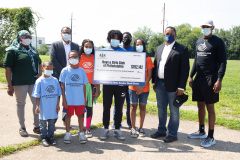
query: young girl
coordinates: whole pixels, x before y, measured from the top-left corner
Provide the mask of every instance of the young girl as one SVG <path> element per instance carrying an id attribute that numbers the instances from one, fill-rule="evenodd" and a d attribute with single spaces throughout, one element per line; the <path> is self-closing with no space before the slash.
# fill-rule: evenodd
<path id="1" fill-rule="evenodd" d="M 137 132 L 138 131 L 139 132 L 139 136 L 145 136 L 145 133 L 142 127 L 143 127 L 144 117 L 145 119 L 146 107 L 147 101 L 149 93 L 149 82 L 152 76 L 152 69 L 154 66 L 150 57 L 146 57 L 146 75 L 145 86 L 129 86 L 129 94 L 131 107 L 130 109 L 130 113 L 132 128 L 130 132 L 131 137 L 138 137 Z M 140 38 L 139 38 L 134 41 L 133 51 L 142 52 L 146 52 L 146 49 L 144 41 Z M 139 102 L 140 114 L 140 125 L 139 129 L 136 129 L 135 125 L 136 117 L 136 112 L 138 104 Z"/>
<path id="2" fill-rule="evenodd" d="M 84 39 L 86 40 L 83 40 L 79 53 L 82 54 L 80 58 L 80 60 L 78 64 L 80 67 L 84 69 L 87 75 L 89 82 L 86 86 L 87 104 L 86 109 L 87 113 L 86 124 L 86 136 L 87 138 L 91 138 L 92 136 L 92 132 L 91 134 L 90 128 L 93 112 L 93 104 L 94 98 L 98 98 L 100 91 L 100 85 L 94 84 L 93 83 L 93 75 L 94 57 L 94 42 L 88 39 Z"/>

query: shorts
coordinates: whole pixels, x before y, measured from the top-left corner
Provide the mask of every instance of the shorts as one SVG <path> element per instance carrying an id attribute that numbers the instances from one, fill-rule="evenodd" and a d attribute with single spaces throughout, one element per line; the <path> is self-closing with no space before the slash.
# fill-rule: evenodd
<path id="1" fill-rule="evenodd" d="M 67 108 L 67 114 L 73 116 L 74 115 L 74 111 L 75 109 L 75 113 L 78 117 L 78 115 L 81 115 L 85 113 L 85 106 L 83 105 L 73 106 L 75 105 L 69 105 Z"/>
<path id="2" fill-rule="evenodd" d="M 192 100 L 194 101 L 205 102 L 207 104 L 213 104 L 219 101 L 219 93 L 215 93 L 213 89 L 213 87 L 216 82 L 218 78 L 217 76 L 196 76 L 193 82 L 192 87 Z"/>
<path id="3" fill-rule="evenodd" d="M 134 91 L 130 89 L 128 90 L 129 94 L 130 104 L 139 104 L 137 103 L 144 105 L 148 104 L 147 103 L 147 99 L 148 99 L 149 92 L 143 92 L 139 95 L 136 94 L 136 91 Z"/>

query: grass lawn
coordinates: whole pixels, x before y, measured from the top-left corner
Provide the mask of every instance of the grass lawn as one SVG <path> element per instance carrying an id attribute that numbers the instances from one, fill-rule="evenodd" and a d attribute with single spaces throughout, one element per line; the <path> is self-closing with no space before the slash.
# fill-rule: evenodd
<path id="1" fill-rule="evenodd" d="M 239 79 L 240 75 L 240 61 L 234 60 L 228 60 L 227 69 L 222 84 L 222 89 L 220 93 L 220 102 L 216 103 L 215 108 L 216 113 L 217 117 L 216 120 L 216 124 L 218 124 L 229 128 L 234 129 L 240 130 L 240 101 L 239 97 L 240 93 L 240 83 Z M 196 111 L 192 111 L 182 110 L 180 111 L 181 117 L 181 119 L 192 120 L 196 121 L 198 120 Z M 187 102 L 183 105 L 192 105 L 197 106 L 196 102 L 192 102 L 192 92 L 187 82 L 187 86 L 186 91 L 188 92 L 189 98 Z M 156 105 L 148 103 L 147 108 L 148 113 L 153 114 L 157 114 L 157 109 Z M 153 91 L 152 86 L 151 84 L 150 86 L 151 88 L 148 100 L 152 102 L 156 102 L 155 92 Z M 4 68 L 0 68 L 0 82 L 2 83 L 6 83 L 6 81 L 4 73 Z M 48 55 L 40 55 L 42 62 L 51 60 L 49 55 Z M 103 102 L 102 95 L 103 94 L 101 94 L 98 100 L 98 102 L 102 103 Z M 190 67 L 191 69 L 193 63 L 193 59 L 191 59 L 190 62 Z M 207 117 L 206 120 L 207 122 Z"/>

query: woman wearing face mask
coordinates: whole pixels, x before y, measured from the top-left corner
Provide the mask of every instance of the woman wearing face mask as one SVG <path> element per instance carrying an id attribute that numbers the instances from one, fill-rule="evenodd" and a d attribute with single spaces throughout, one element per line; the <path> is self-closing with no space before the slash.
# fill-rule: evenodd
<path id="1" fill-rule="evenodd" d="M 86 108 L 87 113 L 86 124 L 86 136 L 87 138 L 91 138 L 92 136 L 92 132 L 91 134 L 90 128 L 93 112 L 93 105 L 94 99 L 99 97 L 100 91 L 100 85 L 98 84 L 93 84 L 93 76 L 94 58 L 94 42 L 88 39 L 84 39 L 86 40 L 83 40 L 79 53 L 83 53 L 82 54 L 80 58 L 80 62 L 78 64 L 80 67 L 84 69 L 88 78 L 89 82 L 86 86 L 87 104 L 89 105 L 85 106 Z"/>
<path id="2" fill-rule="evenodd" d="M 28 135 L 25 124 L 25 116 L 24 118 L 25 111 L 25 107 L 26 97 L 28 93 L 32 101 L 33 106 L 34 126 L 33 132 L 39 134 L 40 132 L 38 115 L 35 114 L 34 111 L 36 107 L 36 99 L 31 96 L 34 85 L 37 78 L 41 76 L 42 73 L 41 68 L 41 60 L 36 50 L 32 46 L 30 42 L 31 40 L 31 36 L 29 32 L 25 30 L 21 30 L 17 35 L 14 40 L 12 44 L 6 49 L 6 53 L 4 62 L 5 72 L 6 77 L 8 86 L 7 92 L 11 97 L 15 93 L 17 105 L 17 113 L 20 125 L 19 134 L 23 137 L 27 137 Z"/>
<path id="3" fill-rule="evenodd" d="M 135 137 L 134 138 L 138 137 L 137 131 L 138 133 L 139 131 L 139 136 L 145 137 L 145 133 L 142 127 L 144 122 L 146 111 L 146 106 L 149 93 L 149 82 L 152 76 L 152 68 L 154 68 L 154 66 L 152 62 L 151 57 L 146 57 L 146 75 L 145 86 L 129 86 L 129 94 L 131 107 L 130 110 L 130 114 L 132 127 L 130 133 L 131 137 Z M 134 41 L 133 50 L 133 51 L 140 52 L 146 52 L 145 42 L 140 38 L 139 38 Z M 138 104 L 139 101 L 140 115 L 140 125 L 138 130 L 135 126 L 136 118 L 136 112 Z"/>

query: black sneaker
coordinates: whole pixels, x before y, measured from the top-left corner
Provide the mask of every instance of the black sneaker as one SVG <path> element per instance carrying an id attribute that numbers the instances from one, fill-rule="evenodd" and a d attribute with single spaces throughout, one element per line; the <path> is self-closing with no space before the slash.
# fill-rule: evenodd
<path id="1" fill-rule="evenodd" d="M 33 132 L 37 134 L 38 134 L 42 133 L 40 131 L 40 127 L 34 127 Z"/>
<path id="2" fill-rule="evenodd" d="M 45 147 L 49 147 L 49 143 L 46 138 L 43 138 L 42 141 L 42 145 Z"/>
<path id="3" fill-rule="evenodd" d="M 55 137 L 50 137 L 49 139 L 49 143 L 52 145 L 56 145 L 57 144 L 55 139 L 53 138 Z"/>
<path id="4" fill-rule="evenodd" d="M 26 128 L 20 128 L 19 130 L 19 134 L 23 137 L 28 137 L 28 131 L 27 133 Z"/>

